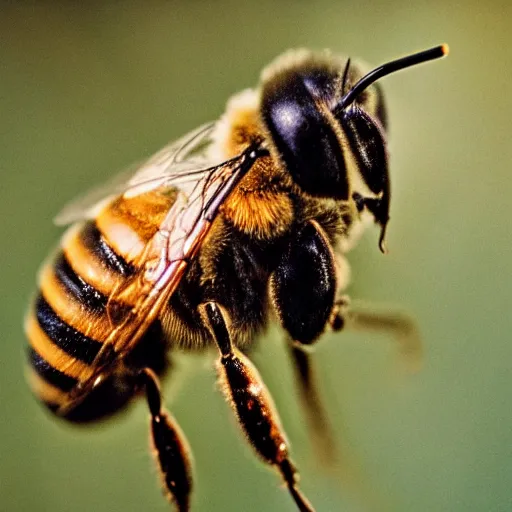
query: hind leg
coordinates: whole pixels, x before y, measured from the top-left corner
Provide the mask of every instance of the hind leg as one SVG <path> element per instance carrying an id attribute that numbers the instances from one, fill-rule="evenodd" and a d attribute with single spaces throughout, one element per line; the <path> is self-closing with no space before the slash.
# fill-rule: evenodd
<path id="1" fill-rule="evenodd" d="M 159 381 L 159 377 L 168 373 L 171 368 L 171 362 L 168 357 L 169 348 L 161 329 L 159 322 L 155 322 L 125 362 L 137 383 L 137 388 L 144 394 L 150 413 L 150 438 L 154 457 L 160 472 L 164 488 L 168 497 L 175 505 L 179 512 L 187 512 L 190 508 L 190 499 L 192 487 L 192 461 L 191 452 L 185 436 L 172 414 L 163 408 Z"/>
<path id="2" fill-rule="evenodd" d="M 192 488 L 192 468 L 190 448 L 186 439 L 175 419 L 171 414 L 163 409 L 159 383 L 155 374 L 151 369 L 147 368 L 140 371 L 138 375 L 139 383 L 144 390 L 151 417 L 150 422 L 152 444 L 155 458 L 161 474 L 163 483 L 170 499 L 174 502 L 179 512 L 187 512 L 190 508 L 190 496 Z"/>

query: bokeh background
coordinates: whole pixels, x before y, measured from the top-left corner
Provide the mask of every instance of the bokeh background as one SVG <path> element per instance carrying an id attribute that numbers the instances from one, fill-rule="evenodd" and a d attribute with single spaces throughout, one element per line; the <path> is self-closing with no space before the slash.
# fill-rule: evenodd
<path id="1" fill-rule="evenodd" d="M 327 476 L 317 464 L 296 399 L 289 365 L 277 329 L 264 338 L 254 359 L 276 399 L 302 475 L 302 487 L 319 512 L 373 510 L 400 511 L 507 511 L 512 509 L 512 409 L 509 396 L 512 382 L 511 172 L 512 52 L 510 31 L 511 7 L 506 1 L 364 1 L 260 2 L 1 2 L 0 7 L 0 324 L 2 331 L 0 378 L 0 511 L 168 511 L 147 448 L 147 410 L 140 402 L 123 417 L 96 427 L 74 429 L 47 416 L 30 395 L 24 382 L 22 321 L 38 267 L 61 234 L 50 220 L 67 200 L 203 122 L 218 117 L 231 93 L 256 83 L 262 66 L 288 47 L 329 48 L 375 64 L 443 42 L 450 43 L 451 57 L 384 79 L 390 114 L 393 199 L 388 241 L 391 254 L 382 257 L 377 248 L 377 230 L 371 231 L 353 254 L 352 296 L 384 304 L 396 304 L 416 317 L 424 338 L 425 359 L 422 371 L 413 377 L 401 371 L 392 338 L 376 334 L 327 335 L 316 351 L 321 384 L 343 458 L 341 470 Z M 167 398 L 194 448 L 196 468 L 195 511 L 294 511 L 294 506 L 273 473 L 260 466 L 246 446 L 216 386 L 210 363 L 202 359 L 181 363 L 188 378 Z"/>

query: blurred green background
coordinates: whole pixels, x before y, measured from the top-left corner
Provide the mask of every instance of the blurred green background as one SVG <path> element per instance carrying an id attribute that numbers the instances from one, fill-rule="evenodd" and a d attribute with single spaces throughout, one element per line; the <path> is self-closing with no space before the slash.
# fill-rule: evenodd
<path id="1" fill-rule="evenodd" d="M 450 43 L 451 57 L 384 79 L 390 115 L 393 200 L 388 240 L 390 255 L 383 257 L 377 249 L 377 230 L 370 232 L 351 257 L 353 269 L 352 297 L 399 305 L 417 318 L 424 338 L 426 358 L 422 372 L 412 377 L 400 372 L 393 341 L 383 335 L 327 335 L 318 348 L 317 361 L 324 395 L 352 484 L 324 474 L 315 460 L 293 389 L 292 375 L 277 330 L 265 339 L 254 359 L 276 399 L 302 475 L 302 487 L 319 511 L 512 511 L 511 305 L 511 170 L 512 54 L 510 27 L 512 12 L 509 2 L 393 1 L 259 2 L 106 2 L 100 3 L 4 2 L 0 3 L 0 260 L 2 348 L 0 358 L 0 511 L 167 511 L 147 449 L 147 408 L 140 402 L 120 419 L 92 428 L 72 428 L 47 416 L 28 392 L 23 375 L 24 340 L 21 325 L 39 265 L 61 235 L 50 220 L 69 198 L 164 145 L 167 141 L 220 114 L 228 97 L 235 91 L 256 84 L 262 66 L 288 47 L 328 48 L 375 64 L 443 42 Z M 194 511 L 294 511 L 291 499 L 279 487 L 277 477 L 257 463 L 234 426 L 230 411 L 215 388 L 215 375 L 202 359 L 188 364 L 188 378 L 167 398 L 194 448 L 196 473 Z"/>

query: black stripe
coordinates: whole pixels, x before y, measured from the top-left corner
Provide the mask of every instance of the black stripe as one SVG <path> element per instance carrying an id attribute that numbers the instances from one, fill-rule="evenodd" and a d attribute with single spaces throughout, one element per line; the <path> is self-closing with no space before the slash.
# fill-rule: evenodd
<path id="1" fill-rule="evenodd" d="M 53 310 L 41 294 L 40 294 L 35 304 L 37 317 L 40 327 L 53 342 L 56 345 L 69 355 L 87 364 L 92 364 L 103 344 L 83 334 L 64 322 Z"/>
<path id="2" fill-rule="evenodd" d="M 67 294 L 71 296 L 74 300 L 80 304 L 84 304 L 95 313 L 104 313 L 108 300 L 108 298 L 82 279 L 79 275 L 77 275 L 71 267 L 65 255 L 61 252 L 54 265 L 55 274 L 59 282 L 65 290 Z"/>
<path id="3" fill-rule="evenodd" d="M 84 227 L 81 233 L 82 242 L 86 248 L 96 256 L 105 266 L 124 277 L 132 275 L 135 271 L 135 267 L 126 261 L 122 256 L 118 255 L 110 245 L 106 241 L 94 221 L 89 221 Z"/>
<path id="4" fill-rule="evenodd" d="M 40 377 L 42 378 L 50 384 L 64 392 L 69 392 L 78 383 L 77 379 L 66 375 L 51 365 L 43 358 L 31 347 L 28 348 L 28 358 L 31 365 Z"/>

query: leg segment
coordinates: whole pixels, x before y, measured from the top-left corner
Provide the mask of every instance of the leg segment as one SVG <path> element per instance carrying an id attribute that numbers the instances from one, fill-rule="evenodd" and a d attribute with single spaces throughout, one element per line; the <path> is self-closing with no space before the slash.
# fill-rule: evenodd
<path id="1" fill-rule="evenodd" d="M 275 311 L 289 336 L 290 354 L 294 363 L 299 396 L 305 410 L 311 437 L 315 446 L 315 452 L 323 464 L 331 467 L 335 465 L 337 457 L 334 440 L 325 409 L 321 402 L 311 356 L 304 346 L 314 343 L 323 332 L 328 324 L 333 312 L 337 284 L 335 259 L 327 237 L 318 223 L 311 221 L 301 229 L 293 239 L 272 276 L 270 283 L 270 293 Z"/>
<path id="2" fill-rule="evenodd" d="M 400 356 L 402 357 L 409 372 L 416 372 L 421 368 L 423 353 L 423 348 L 420 334 L 415 321 L 408 315 L 402 312 L 386 310 L 379 311 L 370 306 L 356 305 L 351 305 L 348 297 L 344 296 L 337 300 L 329 322 L 333 330 L 337 331 L 344 329 L 365 332 L 369 331 L 386 333 L 392 336 L 398 344 Z"/>
<path id="3" fill-rule="evenodd" d="M 225 314 L 216 303 L 210 302 L 201 306 L 201 310 L 205 323 L 210 331 L 219 349 L 221 355 L 218 365 L 218 371 L 225 384 L 224 391 L 235 413 L 242 428 L 251 444 L 259 456 L 267 463 L 275 467 L 280 473 L 299 510 L 303 512 L 314 512 L 312 506 L 298 488 L 298 473 L 289 457 L 287 441 L 272 399 L 256 369 L 242 353 L 232 346 Z"/>
<path id="4" fill-rule="evenodd" d="M 288 248 L 271 277 L 270 284 L 270 294 L 274 308 L 284 328 L 295 342 L 302 344 L 313 344 L 323 332 L 331 316 L 335 300 L 336 286 L 336 270 L 334 256 L 327 237 L 316 221 L 309 221 L 292 240 Z"/>
<path id="5" fill-rule="evenodd" d="M 302 405 L 305 412 L 311 439 L 314 446 L 314 452 L 322 466 L 331 470 L 339 464 L 338 457 L 338 451 L 329 418 L 320 396 L 318 383 L 316 377 L 316 371 L 312 355 L 309 351 L 305 350 L 295 342 L 288 343 L 289 351 L 294 367 L 299 396 Z"/>
<path id="6" fill-rule="evenodd" d="M 165 487 L 169 494 L 169 498 L 174 502 L 178 511 L 183 512 L 190 511 L 190 494 L 192 486 L 192 474 L 190 449 L 187 441 L 176 421 L 171 414 L 162 409 L 160 390 L 158 380 L 154 372 L 147 367 L 139 373 L 140 382 L 144 387 L 151 416 L 151 438 L 154 454 L 160 470 Z"/>

